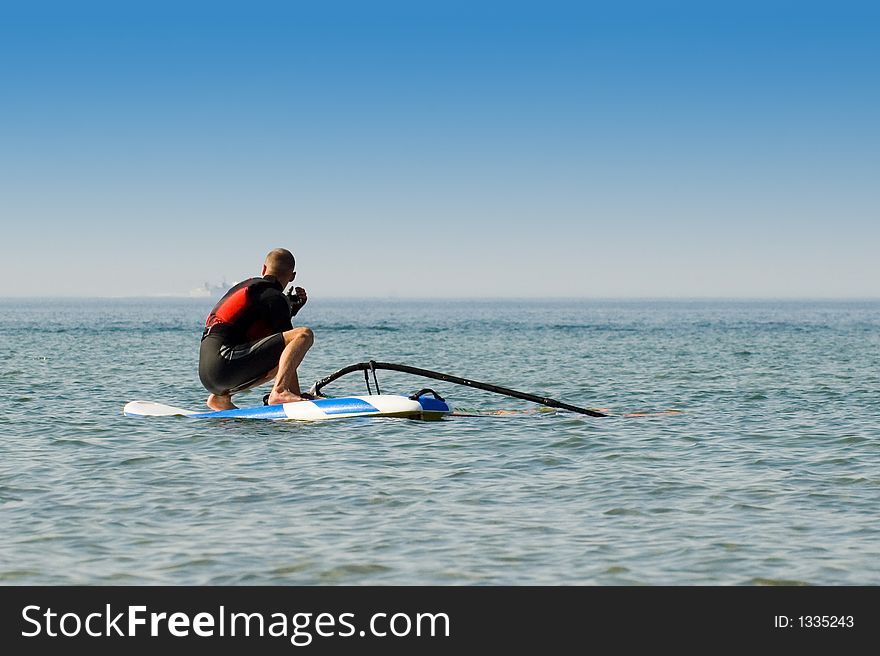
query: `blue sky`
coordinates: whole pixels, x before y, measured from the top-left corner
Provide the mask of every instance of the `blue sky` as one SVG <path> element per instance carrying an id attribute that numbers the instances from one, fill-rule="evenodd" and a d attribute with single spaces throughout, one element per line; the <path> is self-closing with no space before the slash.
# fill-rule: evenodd
<path id="1" fill-rule="evenodd" d="M 0 8 L 0 212 L 3 226 L 0 296 L 182 294 L 206 282 L 234 281 L 257 274 L 266 250 L 286 245 L 298 258 L 298 280 L 313 296 L 528 297 L 879 297 L 880 272 L 880 7 L 871 3 L 829 2 L 365 2 L 36 2 Z"/>

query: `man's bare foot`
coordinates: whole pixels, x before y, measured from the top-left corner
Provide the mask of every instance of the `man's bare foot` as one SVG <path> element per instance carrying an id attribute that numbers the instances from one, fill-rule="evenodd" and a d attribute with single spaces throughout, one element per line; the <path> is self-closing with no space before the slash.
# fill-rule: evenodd
<path id="1" fill-rule="evenodd" d="M 281 392 L 277 392 L 273 389 L 268 398 L 268 404 L 270 405 L 311 400 L 319 398 L 307 393 L 295 394 L 289 391 Z"/>
<path id="2" fill-rule="evenodd" d="M 206 402 L 207 406 L 211 409 L 216 411 L 236 409 L 237 407 L 232 403 L 230 395 L 218 395 L 210 394 Z"/>

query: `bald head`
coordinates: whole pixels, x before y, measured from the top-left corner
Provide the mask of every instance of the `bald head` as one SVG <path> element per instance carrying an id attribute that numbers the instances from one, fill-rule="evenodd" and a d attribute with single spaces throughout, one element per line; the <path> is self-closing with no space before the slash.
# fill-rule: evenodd
<path id="1" fill-rule="evenodd" d="M 276 248 L 268 253 L 264 263 L 265 271 L 264 275 L 272 275 L 279 278 L 285 278 L 291 275 L 295 269 L 295 259 L 293 255 L 289 250 L 281 248 Z"/>

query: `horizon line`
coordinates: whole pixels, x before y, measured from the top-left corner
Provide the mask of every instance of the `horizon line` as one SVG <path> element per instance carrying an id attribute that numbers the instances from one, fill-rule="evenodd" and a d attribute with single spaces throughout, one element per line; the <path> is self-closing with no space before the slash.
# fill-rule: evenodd
<path id="1" fill-rule="evenodd" d="M 423 296 L 388 295 L 360 296 L 328 295 L 320 296 L 321 300 L 344 301 L 362 300 L 367 301 L 745 301 L 880 301 L 880 296 L 712 296 L 706 295 L 652 296 L 648 295 L 600 296 Z M 0 301 L 51 300 L 176 300 L 201 301 L 218 300 L 222 297 L 201 297 L 182 294 L 143 294 L 141 295 L 53 295 L 39 296 L 31 295 L 9 296 L 0 295 Z"/>

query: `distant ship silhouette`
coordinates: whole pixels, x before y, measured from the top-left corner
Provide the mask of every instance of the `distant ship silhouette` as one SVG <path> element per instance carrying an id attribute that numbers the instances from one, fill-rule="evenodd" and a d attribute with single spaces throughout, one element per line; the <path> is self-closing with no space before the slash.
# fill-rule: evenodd
<path id="1" fill-rule="evenodd" d="M 201 286 L 191 290 L 190 289 L 189 296 L 193 298 L 218 298 L 228 290 L 232 285 L 227 283 L 225 279 L 220 283 L 215 283 L 213 284 L 206 282 Z"/>

